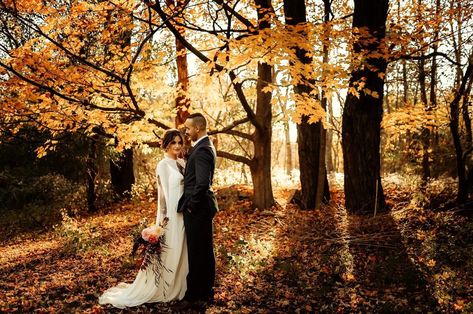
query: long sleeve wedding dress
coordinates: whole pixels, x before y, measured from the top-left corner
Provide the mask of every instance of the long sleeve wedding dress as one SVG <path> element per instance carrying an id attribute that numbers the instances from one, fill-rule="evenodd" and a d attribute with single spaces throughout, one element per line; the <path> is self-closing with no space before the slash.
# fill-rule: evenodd
<path id="1" fill-rule="evenodd" d="M 157 280 L 151 266 L 139 271 L 133 283 L 121 283 L 105 291 L 99 299 L 99 304 L 110 304 L 118 308 L 130 307 L 140 305 L 144 303 L 167 302 L 174 300 L 180 300 L 184 297 L 186 289 L 186 278 L 188 270 L 187 247 L 182 213 L 177 213 L 177 204 L 183 192 L 183 173 L 184 165 L 182 159 L 175 160 L 166 156 L 158 164 L 156 168 L 156 174 L 158 185 L 158 205 L 156 221 L 161 222 L 165 216 L 169 219 L 165 230 L 166 248 L 161 254 L 162 262 L 161 273 Z"/>

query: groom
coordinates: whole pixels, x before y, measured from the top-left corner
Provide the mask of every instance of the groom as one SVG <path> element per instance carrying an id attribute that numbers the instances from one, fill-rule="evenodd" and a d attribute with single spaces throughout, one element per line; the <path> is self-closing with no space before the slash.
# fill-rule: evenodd
<path id="1" fill-rule="evenodd" d="M 187 278 L 187 291 L 182 305 L 190 307 L 195 305 L 202 306 L 213 300 L 213 289 L 215 277 L 215 260 L 213 246 L 212 220 L 218 208 L 215 196 L 211 189 L 216 161 L 216 151 L 207 134 L 207 120 L 200 112 L 189 115 L 185 123 L 186 133 L 194 143 L 190 151 L 186 166 L 184 180 L 184 192 L 178 203 L 178 212 L 183 212 L 185 229 L 187 240 L 189 271 Z"/>

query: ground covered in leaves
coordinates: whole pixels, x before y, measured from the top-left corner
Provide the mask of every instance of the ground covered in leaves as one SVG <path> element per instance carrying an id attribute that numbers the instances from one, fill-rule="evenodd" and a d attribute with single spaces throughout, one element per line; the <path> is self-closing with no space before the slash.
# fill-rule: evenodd
<path id="1" fill-rule="evenodd" d="M 294 205 L 285 203 L 291 192 L 286 190 L 277 191 L 277 198 L 280 205 L 269 210 L 251 210 L 249 199 L 250 190 L 242 185 L 217 190 L 221 210 L 215 218 L 215 248 L 217 263 L 217 277 L 215 303 L 207 309 L 207 313 L 426 313 L 473 312 L 473 220 L 460 215 L 453 210 L 441 211 L 420 206 L 409 191 L 400 191 L 398 187 L 386 185 L 386 195 L 394 195 L 388 201 L 392 207 L 392 212 L 379 214 L 375 217 L 348 215 L 343 207 L 340 192 L 334 189 L 331 203 L 316 211 L 301 211 Z M 1 231 L 0 268 L 0 312 L 73 313 L 147 313 L 154 312 L 171 313 L 173 309 L 161 304 L 149 304 L 125 310 L 97 305 L 98 296 L 106 289 L 121 281 L 132 282 L 137 271 L 135 261 L 129 257 L 132 244 L 130 235 L 142 219 L 154 217 L 155 205 L 147 200 L 116 205 L 91 216 L 70 217 L 65 215 L 61 224 L 48 231 L 25 231 L 12 233 L 5 228 Z"/>

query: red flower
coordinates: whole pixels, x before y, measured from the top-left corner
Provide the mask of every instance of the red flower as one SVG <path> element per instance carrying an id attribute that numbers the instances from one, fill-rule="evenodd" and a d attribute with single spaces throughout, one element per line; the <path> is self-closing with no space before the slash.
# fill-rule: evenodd
<path id="1" fill-rule="evenodd" d="M 152 244 L 157 243 L 158 240 L 156 235 L 150 235 L 148 241 L 151 245 Z"/>

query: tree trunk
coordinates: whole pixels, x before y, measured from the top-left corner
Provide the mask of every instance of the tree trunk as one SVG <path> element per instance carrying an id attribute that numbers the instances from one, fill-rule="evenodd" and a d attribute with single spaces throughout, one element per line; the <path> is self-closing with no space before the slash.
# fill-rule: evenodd
<path id="1" fill-rule="evenodd" d="M 126 149 L 121 153 L 117 153 L 117 156 L 111 159 L 109 163 L 110 166 L 111 182 L 114 193 L 117 199 L 129 198 L 131 195 L 132 186 L 135 181 L 133 170 L 133 153 L 132 149 Z M 122 49 L 131 46 L 132 32 L 131 28 L 126 30 L 121 30 L 119 39 Z M 126 21 L 130 24 L 133 24 L 133 16 L 124 11 L 120 13 L 120 18 Z M 117 147 L 118 141 L 121 139 L 115 138 L 115 147 Z"/>
<path id="2" fill-rule="evenodd" d="M 290 134 L 289 121 L 285 119 L 284 124 L 285 145 L 285 165 L 286 175 L 291 176 L 293 162 L 292 161 L 292 151 L 290 138 Z"/>
<path id="3" fill-rule="evenodd" d="M 437 103 L 436 91 L 437 79 L 437 62 L 436 55 L 438 51 L 439 31 L 439 26 L 435 26 L 435 30 L 433 48 L 433 53 L 431 67 L 430 91 L 430 106 L 432 107 L 436 107 Z M 436 0 L 436 17 L 438 20 L 441 10 L 441 5 L 440 0 Z"/>
<path id="4" fill-rule="evenodd" d="M 110 161 L 110 168 L 111 178 L 113 189 L 116 195 L 119 199 L 124 198 L 129 198 L 131 194 L 132 187 L 135 182 L 135 179 L 133 169 L 133 149 L 126 149 L 115 159 Z"/>
<path id="5" fill-rule="evenodd" d="M 399 149 L 400 155 L 399 162 L 396 162 L 393 172 L 397 172 L 397 168 L 401 168 L 404 160 L 409 160 L 410 157 L 409 148 L 411 138 L 409 130 L 403 135 L 399 135 Z M 408 72 L 406 60 L 402 60 L 402 82 L 403 90 L 402 103 L 402 107 L 406 107 L 408 105 L 409 97 L 409 91 Z M 397 9 L 400 10 L 400 7 Z"/>
<path id="6" fill-rule="evenodd" d="M 299 161 L 304 161 L 299 163 L 300 170 L 301 192 L 301 199 L 300 205 L 302 209 L 318 209 L 323 201 L 325 184 L 327 180 L 325 166 L 326 133 L 321 122 L 310 124 L 308 122 L 309 116 L 303 116 L 300 123 L 297 125 Z M 287 25 L 296 25 L 306 23 L 306 8 L 304 0 L 284 0 L 284 10 Z M 313 79 L 305 79 L 306 83 L 303 82 L 294 86 L 294 93 L 302 95 L 310 95 L 312 91 L 311 85 L 314 83 Z M 312 64 L 312 58 L 307 56 L 307 51 L 295 46 L 296 55 L 303 64 Z"/>
<path id="7" fill-rule="evenodd" d="M 435 26 L 435 30 L 433 48 L 433 53 L 431 65 L 430 78 L 430 102 L 426 109 L 428 111 L 432 111 L 437 105 L 437 97 L 436 93 L 437 89 L 437 60 L 436 55 L 438 51 L 439 31 L 439 26 Z M 425 128 L 427 129 L 425 143 L 424 148 L 424 152 L 427 148 L 427 156 L 423 162 L 425 164 L 424 168 L 424 172 L 423 181 L 426 182 L 432 175 L 430 167 L 430 159 L 433 159 L 436 155 L 434 150 L 436 146 L 435 145 L 435 140 L 432 139 L 436 133 L 436 128 L 434 125 L 431 129 Z M 441 5 L 440 0 L 436 0 L 436 17 L 438 20 L 441 10 Z"/>
<path id="8" fill-rule="evenodd" d="M 98 171 L 96 163 L 97 157 L 97 143 L 93 140 L 89 140 L 88 147 L 88 155 L 86 163 L 86 185 L 87 203 L 87 207 L 89 212 L 95 212 L 97 209 L 95 205 L 96 198 L 95 187 L 95 181 Z"/>
<path id="9" fill-rule="evenodd" d="M 258 63 L 257 72 L 258 78 L 256 86 L 256 90 L 257 96 L 255 117 L 262 129 L 256 127 L 254 135 L 254 157 L 250 166 L 254 188 L 253 205 L 256 208 L 269 208 L 275 204 L 273 195 L 271 177 L 271 149 L 272 127 L 272 106 L 271 104 L 272 92 L 262 92 L 267 85 L 272 82 L 272 66 L 266 63 Z M 270 24 L 268 16 L 271 9 L 271 4 L 269 0 L 254 0 L 258 8 L 257 12 L 259 25 L 260 30 L 270 28 Z"/>
<path id="10" fill-rule="evenodd" d="M 259 143 L 255 147 L 255 153 L 252 164 L 250 166 L 254 191 L 253 200 L 253 204 L 254 208 L 262 209 L 271 207 L 274 203 L 271 179 L 270 172 L 271 174 L 271 126 L 265 129 L 267 133 L 263 134 L 256 132 L 255 136 L 256 140 L 254 144 Z"/>
<path id="11" fill-rule="evenodd" d="M 326 167 L 326 155 L 327 147 L 330 152 L 331 145 L 327 145 L 326 139 L 327 135 L 322 123 L 320 122 L 322 131 L 321 138 L 321 150 L 318 154 L 323 154 L 323 160 L 320 160 L 319 165 L 319 172 L 320 172 L 318 184 L 324 184 L 323 193 L 323 201 L 327 203 L 330 199 L 330 193 Z M 328 24 L 331 20 L 330 16 L 332 13 L 331 8 L 331 4 L 333 0 L 323 0 L 324 4 L 324 13 L 325 37 L 329 32 L 329 28 Z M 323 64 L 325 65 L 329 63 L 329 38 L 324 38 L 323 43 Z M 327 111 L 327 107 L 328 103 L 327 94 L 325 84 L 323 84 L 321 90 L 321 98 L 322 96 L 321 105 L 325 112 Z M 325 82 L 328 76 L 325 68 L 323 68 L 322 73 L 322 81 Z"/>
<path id="12" fill-rule="evenodd" d="M 469 111 L 470 101 L 470 95 L 472 88 L 473 83 L 473 79 L 470 80 L 464 94 L 462 106 L 462 117 L 464 122 L 465 128 L 465 151 L 463 159 L 465 164 L 465 170 L 466 182 L 468 193 L 473 193 L 473 175 L 471 155 L 473 153 L 472 130 L 472 123 Z"/>
<path id="13" fill-rule="evenodd" d="M 462 147 L 459 123 L 459 116 L 460 110 L 459 105 L 462 97 L 465 97 L 465 91 L 469 80 L 473 80 L 473 54 L 470 56 L 469 63 L 460 85 L 454 98 L 450 104 L 450 128 L 456 153 L 458 184 L 457 203 L 465 203 L 468 198 L 468 186 L 465 161 L 464 156 L 464 151 Z"/>
<path id="14" fill-rule="evenodd" d="M 463 40 L 463 32 L 464 28 L 463 21 L 461 6 L 461 2 L 455 1 L 457 0 L 452 0 L 450 4 L 450 10 L 457 13 L 455 17 L 455 21 L 457 25 L 456 41 L 454 36 L 453 38 L 454 52 L 455 56 L 455 60 L 457 64 L 456 66 L 455 89 L 458 90 L 461 84 L 462 76 L 462 66 L 461 68 L 462 60 L 462 50 L 464 49 Z"/>
<path id="15" fill-rule="evenodd" d="M 468 102 L 473 76 L 473 53 L 470 53 L 468 66 L 464 74 L 461 66 L 462 62 L 462 52 L 464 49 L 463 32 L 463 28 L 462 10 L 459 9 L 460 4 L 456 1 L 450 1 L 450 9 L 457 12 L 455 19 L 457 25 L 456 40 L 453 40 L 455 59 L 457 63 L 455 84 L 456 96 L 450 104 L 450 128 L 456 155 L 456 161 L 458 180 L 458 186 L 457 203 L 464 203 L 468 198 L 468 192 L 471 182 L 473 182 L 473 171 L 467 172 L 467 156 L 472 152 L 468 149 L 471 148 L 471 122 L 468 111 Z M 461 132 L 460 127 L 460 108 L 465 125 L 466 137 L 466 144 L 465 151 L 462 145 Z M 462 109 L 460 103 L 463 97 Z M 452 26 L 452 32 L 454 31 Z"/>
<path id="16" fill-rule="evenodd" d="M 390 97 L 386 97 L 384 100 L 387 114 L 390 114 L 392 110 L 391 109 L 391 104 L 389 98 Z M 386 94 L 389 95 L 389 86 L 390 85 L 386 84 Z M 398 100 L 395 101 L 398 102 Z"/>
<path id="17" fill-rule="evenodd" d="M 383 111 L 382 104 L 383 98 L 384 76 L 380 77 L 379 73 L 385 73 L 387 61 L 381 58 L 368 56 L 360 66 L 355 66 L 352 71 L 349 86 L 351 88 L 356 88 L 358 82 L 364 79 L 365 87 L 371 91 L 376 92 L 378 98 L 359 90 L 359 97 L 352 93 L 348 93 L 343 110 L 342 133 L 342 145 L 344 157 L 344 184 L 346 208 L 351 212 L 361 212 L 381 210 L 386 207 L 383 190 L 380 178 L 380 127 Z M 385 28 L 388 6 L 388 0 L 355 0 L 353 23 L 353 28 L 366 27 L 372 40 L 357 39 L 354 44 L 354 53 L 375 53 L 379 51 L 381 41 L 385 36 Z"/>
<path id="18" fill-rule="evenodd" d="M 293 167 L 292 149 L 291 145 L 290 132 L 289 115 L 286 108 L 286 103 L 282 103 L 282 101 L 279 102 L 281 110 L 283 117 L 284 135 L 285 141 L 285 158 L 284 167 L 285 171 L 288 176 L 291 176 Z M 286 99 L 287 99 L 289 92 L 289 90 L 287 90 L 286 95 Z M 273 72 L 273 82 L 274 80 L 274 74 Z"/>
<path id="19" fill-rule="evenodd" d="M 469 113 L 470 99 L 469 97 L 472 89 L 473 81 L 473 80 L 470 80 L 464 94 L 462 105 L 462 116 L 465 127 L 465 139 L 466 149 L 468 150 L 472 148 L 473 147 L 473 143 L 472 124 L 471 118 Z"/>
<path id="20" fill-rule="evenodd" d="M 325 152 L 321 153 L 321 147 L 325 145 L 325 131 L 320 123 L 311 124 L 307 123 L 308 117 L 304 116 L 301 124 L 297 125 L 298 145 L 298 151 L 300 163 L 301 197 L 301 204 L 302 209 L 318 209 L 323 200 L 326 176 L 325 169 Z"/>
<path id="21" fill-rule="evenodd" d="M 430 147 L 430 131 L 427 127 L 423 127 L 421 132 L 422 152 L 422 186 L 424 187 L 427 183 L 427 182 L 430 177 L 429 151 Z M 426 109 L 426 111 L 430 111 L 430 107 L 428 103 L 427 96 L 426 84 L 425 63 L 422 58 L 419 62 L 419 83 L 421 98 L 422 103 Z"/>
<path id="22" fill-rule="evenodd" d="M 179 18 L 181 22 L 185 23 L 186 19 L 179 14 L 169 16 L 167 10 L 163 10 L 160 1 L 154 1 L 144 0 L 145 4 L 157 13 L 163 23 L 182 44 L 198 58 L 205 63 L 213 63 L 212 73 L 215 71 L 221 72 L 225 71 L 227 72 L 239 101 L 247 114 L 247 120 L 236 124 L 227 128 L 209 133 L 209 135 L 219 133 L 236 134 L 241 138 L 251 141 L 254 145 L 255 154 L 252 159 L 242 156 L 222 151 L 217 151 L 218 156 L 245 163 L 252 167 L 255 175 L 253 179 L 254 185 L 254 206 L 261 208 L 270 208 L 274 203 L 274 198 L 272 193 L 271 176 L 271 153 L 272 117 L 271 92 L 262 92 L 267 85 L 272 82 L 272 65 L 261 61 L 258 65 L 258 77 L 256 87 L 256 113 L 251 107 L 242 87 L 243 84 L 234 70 L 228 70 L 214 59 L 213 61 L 183 37 L 177 28 L 175 20 Z M 271 15 L 274 11 L 270 0 L 253 0 L 257 9 L 258 26 L 258 30 L 270 29 Z M 235 127 L 248 121 L 256 128 L 254 134 L 249 134 L 233 129 Z M 224 1 L 217 1 L 217 4 L 232 11 L 233 9 Z M 264 172 L 263 178 L 257 175 L 262 168 Z M 233 22 L 229 14 L 228 23 Z M 186 1 L 182 4 L 187 4 L 190 2 Z M 227 27 L 232 28 L 231 23 Z M 254 170 L 258 167 L 258 172 Z"/>
<path id="23" fill-rule="evenodd" d="M 189 80 L 188 70 L 187 55 L 187 51 L 184 45 L 181 40 L 176 37 L 175 39 L 176 51 L 177 77 L 178 75 L 178 94 L 175 101 L 175 106 L 177 111 L 175 120 L 175 124 L 177 128 L 183 125 L 189 115 L 188 109 L 190 106 L 190 99 L 188 98 Z M 181 0 L 177 0 L 177 5 L 175 0 L 166 0 L 167 5 L 175 8 L 175 10 L 181 10 L 185 3 L 185 2 Z M 185 28 L 176 25 L 176 28 L 183 37 L 186 29 Z"/>
<path id="24" fill-rule="evenodd" d="M 407 106 L 406 105 L 408 101 L 408 92 L 409 86 L 407 76 L 407 71 L 406 60 L 402 60 L 402 72 L 403 90 L 403 106 Z"/>
<path id="25" fill-rule="evenodd" d="M 177 111 L 175 123 L 177 127 L 183 125 L 189 115 L 188 109 L 190 106 L 190 100 L 187 96 L 189 87 L 188 68 L 186 50 L 180 41 L 176 38 L 176 44 L 177 56 L 176 60 L 177 64 L 178 82 L 180 90 L 178 95 L 176 98 L 176 105 Z"/>
<path id="26" fill-rule="evenodd" d="M 335 166 L 333 148 L 333 134 L 334 132 L 332 127 L 331 127 L 327 130 L 326 139 L 326 169 L 328 173 L 335 171 Z M 333 108 L 332 101 L 329 100 L 327 103 L 328 117 L 329 121 L 332 122 L 334 118 L 333 117 Z M 332 123 L 329 124 L 332 125 Z"/>

